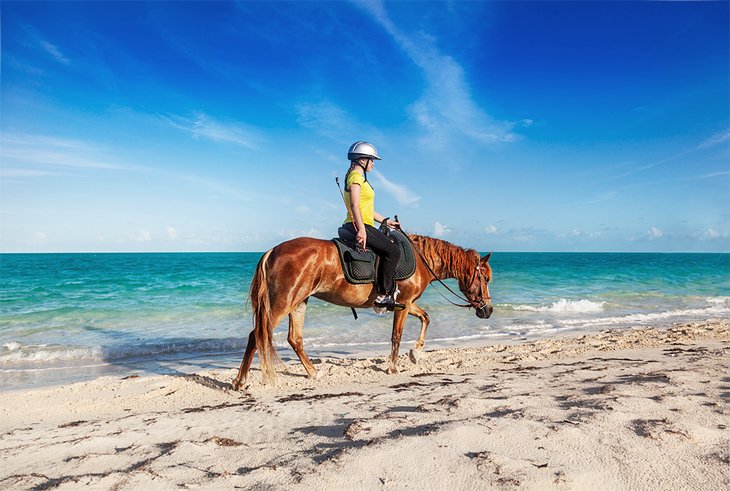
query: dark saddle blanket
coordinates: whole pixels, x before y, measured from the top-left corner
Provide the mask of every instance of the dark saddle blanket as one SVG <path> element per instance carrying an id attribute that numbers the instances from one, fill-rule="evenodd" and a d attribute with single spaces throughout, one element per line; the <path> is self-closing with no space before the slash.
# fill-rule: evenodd
<path id="1" fill-rule="evenodd" d="M 344 275 L 348 282 L 355 284 L 375 283 L 378 257 L 372 250 L 358 251 L 355 247 L 354 235 L 342 228 L 339 231 L 341 237 L 332 239 L 336 246 L 342 263 Z M 411 243 L 406 235 L 398 230 L 391 229 L 388 233 L 389 238 L 399 246 L 401 254 L 395 270 L 395 280 L 407 279 L 415 273 L 415 260 Z"/>

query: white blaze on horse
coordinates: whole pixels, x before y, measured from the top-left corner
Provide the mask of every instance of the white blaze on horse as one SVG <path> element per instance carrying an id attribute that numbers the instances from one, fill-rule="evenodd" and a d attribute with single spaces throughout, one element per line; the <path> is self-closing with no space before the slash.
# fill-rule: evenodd
<path id="1" fill-rule="evenodd" d="M 289 317 L 288 341 L 300 360 L 310 378 L 315 378 L 317 373 L 303 348 L 303 326 L 307 303 L 310 296 L 338 305 L 355 308 L 367 308 L 372 306 L 377 293 L 373 284 L 352 284 L 346 280 L 336 246 L 332 241 L 301 237 L 282 243 L 265 253 L 259 262 L 250 289 L 250 297 L 253 313 L 253 326 L 238 374 L 233 382 L 233 389 L 238 390 L 244 386 L 255 352 L 259 353 L 261 373 L 265 382 L 273 381 L 275 377 L 274 363 L 279 360 L 273 341 L 273 331 L 285 316 Z M 401 338 L 407 315 L 412 315 L 421 320 L 421 332 L 413 350 L 419 353 L 423 348 L 429 321 L 428 313 L 415 304 L 432 281 L 454 277 L 458 282 L 459 288 L 469 303 L 463 307 L 474 307 L 478 318 L 488 319 L 493 312 L 488 287 L 493 273 L 488 263 L 491 253 L 481 257 L 476 251 L 463 248 L 442 240 L 416 235 L 408 235 L 417 252 L 415 273 L 407 279 L 398 281 L 398 301 L 406 307 L 393 313 L 392 348 L 388 373 L 396 373 Z"/>

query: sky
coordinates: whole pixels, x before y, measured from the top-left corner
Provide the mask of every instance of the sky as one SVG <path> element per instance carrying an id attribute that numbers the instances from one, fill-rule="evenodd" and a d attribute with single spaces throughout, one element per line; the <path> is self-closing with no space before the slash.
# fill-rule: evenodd
<path id="1" fill-rule="evenodd" d="M 359 139 L 374 143 L 382 157 L 369 177 L 376 193 L 376 210 L 384 216 L 398 215 L 405 231 L 433 236 L 482 251 L 730 252 L 730 2 L 385 1 L 209 2 L 141 1 L 3 1 L 0 5 L 0 252 L 264 251 L 297 235 L 331 239 L 346 215 L 334 177 L 345 177 L 348 146 Z"/>

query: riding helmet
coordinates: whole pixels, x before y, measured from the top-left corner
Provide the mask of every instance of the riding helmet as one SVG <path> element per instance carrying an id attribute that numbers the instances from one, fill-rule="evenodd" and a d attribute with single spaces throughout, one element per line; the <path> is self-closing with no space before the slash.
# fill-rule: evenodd
<path id="1" fill-rule="evenodd" d="M 351 145 L 348 151 L 348 160 L 352 161 L 361 158 L 370 158 L 376 160 L 381 160 L 374 145 L 370 143 L 362 141 L 357 141 Z"/>

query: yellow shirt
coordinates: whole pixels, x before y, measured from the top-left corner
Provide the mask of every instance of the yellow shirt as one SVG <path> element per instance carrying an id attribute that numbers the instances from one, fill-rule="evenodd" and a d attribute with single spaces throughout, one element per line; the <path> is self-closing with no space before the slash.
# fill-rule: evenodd
<path id="1" fill-rule="evenodd" d="M 359 184 L 361 189 L 360 194 L 360 210 L 364 224 L 374 226 L 374 190 L 366 180 L 363 175 L 358 172 L 351 171 L 346 178 L 345 194 L 345 200 L 348 211 L 348 215 L 345 221 L 346 224 L 352 221 L 350 217 L 355 218 L 352 214 L 350 199 L 350 194 L 349 190 L 353 184 Z"/>

